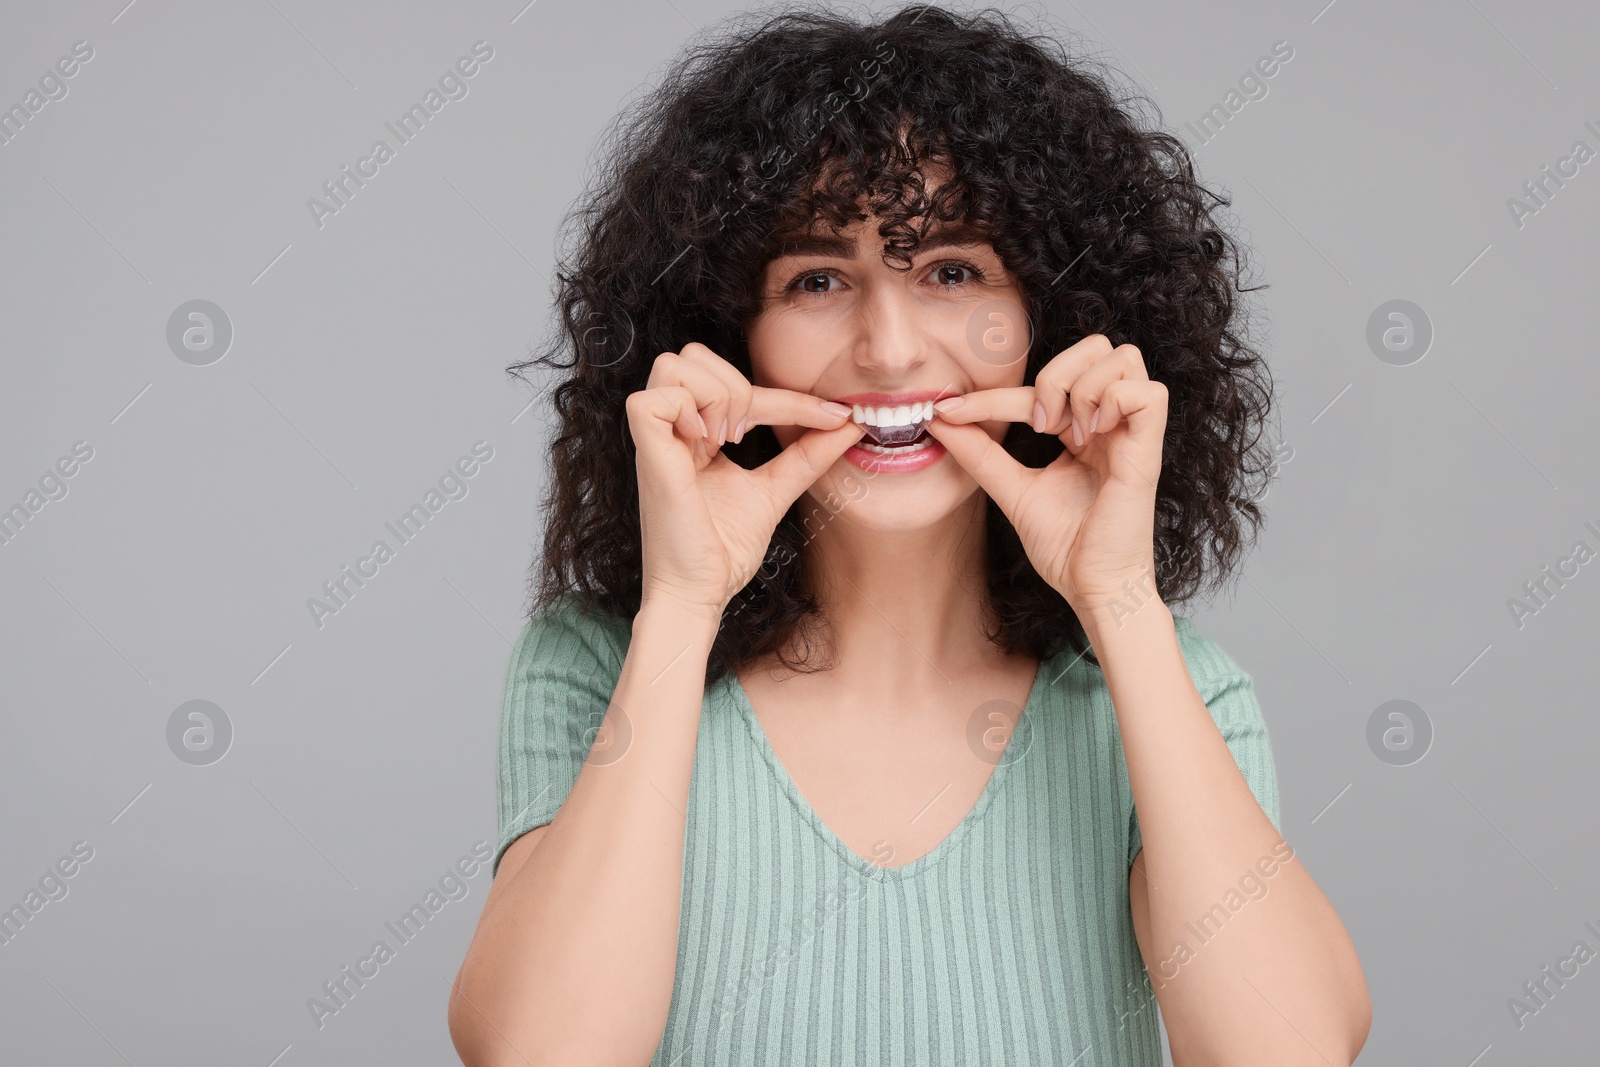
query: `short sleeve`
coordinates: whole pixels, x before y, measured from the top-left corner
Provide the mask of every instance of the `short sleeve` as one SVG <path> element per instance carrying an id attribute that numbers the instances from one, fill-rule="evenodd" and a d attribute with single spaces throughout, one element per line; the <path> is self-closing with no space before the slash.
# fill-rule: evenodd
<path id="1" fill-rule="evenodd" d="M 511 652 L 504 683 L 497 757 L 498 844 L 493 857 L 493 874 L 508 846 L 529 829 L 550 823 L 573 787 L 606 712 L 621 670 L 632 626 L 624 619 L 585 610 L 571 593 L 528 618 Z"/>
<path id="2" fill-rule="evenodd" d="M 1219 645 L 1196 632 L 1189 618 L 1175 617 L 1175 627 L 1180 647 L 1194 681 L 1249 788 L 1276 829 L 1281 830 L 1277 776 L 1266 725 L 1254 691 L 1253 680 Z M 1129 866 L 1143 844 L 1136 811 L 1130 807 L 1127 860 Z"/>

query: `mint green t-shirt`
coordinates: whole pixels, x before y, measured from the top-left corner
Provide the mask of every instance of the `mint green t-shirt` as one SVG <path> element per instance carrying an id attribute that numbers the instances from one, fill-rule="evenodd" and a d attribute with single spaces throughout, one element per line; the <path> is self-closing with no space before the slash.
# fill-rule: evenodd
<path id="1" fill-rule="evenodd" d="M 733 673 L 706 688 L 688 800 L 677 968 L 666 1028 L 650 1067 L 740 1067 L 775 1064 L 1157 1067 L 1162 1063 L 1155 999 L 1135 938 L 1128 891 L 1130 865 L 1141 843 L 1113 705 L 1100 672 L 1068 651 L 1044 661 L 1018 724 L 974 808 L 934 850 L 901 867 L 880 867 L 850 850 L 816 814 L 778 760 Z M 511 653 L 505 684 L 498 755 L 499 838 L 493 864 L 522 832 L 551 821 L 574 783 L 615 689 L 631 634 L 631 621 L 584 611 L 569 598 L 526 623 Z M 1253 793 L 1275 826 L 1280 822 L 1271 746 L 1248 673 L 1180 616 L 1174 626 L 1188 669 Z"/>

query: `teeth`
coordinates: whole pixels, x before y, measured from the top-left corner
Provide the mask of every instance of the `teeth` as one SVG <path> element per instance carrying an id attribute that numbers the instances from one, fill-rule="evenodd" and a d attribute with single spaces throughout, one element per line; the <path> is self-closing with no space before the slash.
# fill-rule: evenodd
<path id="1" fill-rule="evenodd" d="M 929 421 L 933 414 L 933 402 L 930 400 L 911 405 L 873 407 L 854 404 L 852 411 L 854 421 L 871 426 L 900 426 Z"/>
<path id="2" fill-rule="evenodd" d="M 933 417 L 933 401 L 929 400 L 909 405 L 875 407 L 859 405 L 853 405 L 852 416 L 854 421 L 867 427 L 869 436 L 884 445 L 900 445 L 907 444 L 921 433 L 924 427 Z"/>

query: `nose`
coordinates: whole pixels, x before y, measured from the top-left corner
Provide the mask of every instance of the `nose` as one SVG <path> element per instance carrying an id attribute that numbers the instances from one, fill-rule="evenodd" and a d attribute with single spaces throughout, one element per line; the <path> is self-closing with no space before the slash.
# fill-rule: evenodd
<path id="1" fill-rule="evenodd" d="M 858 303 L 854 357 L 858 366 L 885 380 L 898 380 L 927 360 L 930 346 L 928 323 L 915 302 L 900 284 L 875 285 L 865 299 Z"/>

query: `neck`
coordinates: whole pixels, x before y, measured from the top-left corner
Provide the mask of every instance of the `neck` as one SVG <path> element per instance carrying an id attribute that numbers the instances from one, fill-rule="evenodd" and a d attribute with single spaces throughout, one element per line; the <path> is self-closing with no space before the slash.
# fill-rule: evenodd
<path id="1" fill-rule="evenodd" d="M 884 677 L 940 677 L 999 655 L 982 631 L 987 612 L 985 494 L 978 492 L 934 526 L 902 533 L 871 529 L 852 522 L 847 507 L 822 528 L 806 548 L 808 575 L 826 616 L 833 641 L 834 663 L 850 668 L 850 651 L 871 661 Z"/>

